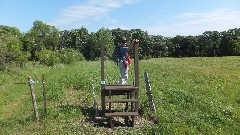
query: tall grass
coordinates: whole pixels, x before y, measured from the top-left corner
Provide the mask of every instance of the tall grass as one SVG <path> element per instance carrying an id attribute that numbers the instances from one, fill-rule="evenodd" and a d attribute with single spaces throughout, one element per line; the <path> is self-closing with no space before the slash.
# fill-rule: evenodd
<path id="1" fill-rule="evenodd" d="M 108 134 L 112 133 L 121 134 L 209 134 L 240 134 L 240 82 L 240 57 L 221 57 L 219 58 L 164 58 L 145 60 L 140 61 L 140 105 L 145 119 L 155 118 L 157 124 L 144 125 L 140 128 L 117 129 L 99 128 L 94 127 L 93 117 L 94 118 L 93 98 L 91 84 L 91 80 L 94 80 L 94 84 L 97 92 L 98 104 L 100 104 L 100 61 L 89 62 L 85 61 L 80 62 L 70 65 L 58 65 L 53 67 L 37 66 L 29 66 L 25 68 L 10 67 L 6 72 L 0 72 L 0 134 L 31 134 L 35 133 L 40 134 Z M 30 74 L 37 83 L 34 84 L 41 121 L 39 125 L 34 122 L 33 108 L 31 101 L 30 90 L 28 84 L 14 84 L 17 82 L 22 82 L 27 83 L 27 78 Z M 119 76 L 118 68 L 114 62 L 105 61 L 105 77 L 107 84 L 113 84 L 117 83 Z M 148 72 L 151 83 L 154 101 L 157 110 L 156 114 L 150 111 L 147 99 L 143 74 L 144 71 Z M 41 80 L 42 73 L 45 73 L 47 96 L 47 107 L 48 111 L 47 118 L 43 117 L 43 102 Z M 132 84 L 133 68 L 133 64 L 130 68 L 130 76 L 129 83 Z"/>

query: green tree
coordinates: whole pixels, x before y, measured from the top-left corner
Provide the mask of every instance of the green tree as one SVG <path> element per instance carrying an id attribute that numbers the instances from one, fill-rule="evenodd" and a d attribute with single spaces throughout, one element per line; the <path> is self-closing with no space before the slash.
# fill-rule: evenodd
<path id="1" fill-rule="evenodd" d="M 240 56 L 240 39 L 236 40 L 232 40 L 231 42 L 232 46 L 232 55 L 236 56 Z"/>
<path id="2" fill-rule="evenodd" d="M 88 31 L 86 28 L 82 27 L 81 29 L 74 29 L 70 31 L 66 30 L 60 32 L 60 48 L 70 48 L 79 50 L 82 54 L 83 53 L 84 47 L 85 46 L 86 46 L 89 36 Z"/>
<path id="3" fill-rule="evenodd" d="M 172 48 L 173 52 L 172 51 L 173 57 L 182 57 L 183 56 L 182 47 L 181 49 L 182 45 L 182 41 L 184 37 L 179 35 L 177 35 L 177 36 L 171 39 L 172 44 Z"/>
<path id="4" fill-rule="evenodd" d="M 130 32 L 130 41 L 132 41 L 134 39 L 138 39 L 140 41 L 139 50 L 139 58 L 141 59 L 145 58 L 149 58 L 153 57 L 151 55 L 153 51 L 152 49 L 152 45 L 151 42 L 150 37 L 146 31 L 142 31 L 141 29 L 131 29 Z"/>
<path id="5" fill-rule="evenodd" d="M 151 43 L 151 51 L 152 49 L 151 54 L 152 57 L 157 57 L 155 58 L 160 57 L 164 57 L 168 56 L 168 49 L 167 42 L 167 38 L 162 37 L 164 36 L 156 35 L 158 36 L 154 36 L 150 37 Z"/>
<path id="6" fill-rule="evenodd" d="M 220 33 L 216 31 L 207 31 L 203 33 L 202 36 L 199 37 L 199 42 L 198 40 L 199 46 L 199 51 L 201 56 L 218 56 L 220 55 L 219 51 L 220 41 Z"/>
<path id="7" fill-rule="evenodd" d="M 30 36 L 31 40 L 30 43 L 34 43 L 30 45 L 32 46 L 30 47 L 26 46 L 24 47 L 30 49 L 30 51 L 32 55 L 32 60 L 38 60 L 39 58 L 35 56 L 36 51 L 39 51 L 45 48 L 53 51 L 59 48 L 59 30 L 53 26 L 49 25 L 46 24 L 41 21 L 37 20 L 33 23 L 33 27 L 30 30 L 26 35 L 27 38 L 28 36 L 28 41 Z"/>
<path id="8" fill-rule="evenodd" d="M 179 35 L 175 37 L 171 39 L 170 39 L 172 43 L 170 50 L 172 51 L 171 54 L 175 57 L 193 57 L 198 56 L 198 52 L 197 51 L 199 47 L 198 48 L 197 42 L 197 38 L 194 36 L 179 36 Z"/>
<path id="9" fill-rule="evenodd" d="M 221 41 L 219 49 L 220 53 L 225 56 L 238 55 L 239 55 L 238 49 L 239 50 L 240 33 L 240 27 L 239 29 L 235 28 L 237 29 L 231 29 L 226 32 L 227 31 L 221 32 Z"/>
<path id="10" fill-rule="evenodd" d="M 104 49 L 105 54 L 105 58 L 106 56 L 109 60 L 112 56 L 112 52 L 113 52 L 115 47 L 114 44 L 114 38 L 112 34 L 111 30 L 103 28 L 102 28 L 96 32 L 95 35 L 97 39 L 96 47 L 98 48 L 97 50 L 98 54 L 97 57 L 100 57 L 100 43 L 102 39 L 104 41 L 105 51 Z"/>
<path id="11" fill-rule="evenodd" d="M 87 45 L 86 43 L 83 47 L 83 53 L 82 53 L 86 60 L 95 60 L 100 56 L 100 52 L 98 40 L 95 34 L 93 33 L 92 32 L 89 36 L 88 40 L 87 41 Z"/>
<path id="12" fill-rule="evenodd" d="M 22 35 L 18 29 L 14 27 L 2 26 L 1 24 L 0 29 L 0 66 L 3 66 L 1 67 L 11 64 L 16 64 L 20 66 L 22 66 L 27 62 L 29 55 L 28 53 L 22 51 L 22 43 L 20 39 L 21 39 Z"/>
<path id="13" fill-rule="evenodd" d="M 99 58 L 100 56 L 100 42 L 103 41 L 104 41 L 105 49 L 105 55 L 109 60 L 111 57 L 112 53 L 114 49 L 114 38 L 111 31 L 108 29 L 102 28 L 95 33 L 91 33 L 86 44 L 84 44 L 83 48 L 82 53 L 87 60 L 95 60 Z"/>

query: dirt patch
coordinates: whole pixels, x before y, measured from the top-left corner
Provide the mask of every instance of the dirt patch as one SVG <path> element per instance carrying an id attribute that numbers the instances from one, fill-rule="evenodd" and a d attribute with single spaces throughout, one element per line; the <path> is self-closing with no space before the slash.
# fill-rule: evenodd
<path id="1" fill-rule="evenodd" d="M 113 119 L 114 127 L 117 128 L 127 128 L 132 127 L 131 122 L 131 117 L 114 117 Z M 94 124 L 94 128 L 105 127 L 103 128 L 108 128 L 110 127 L 109 120 L 108 118 L 102 117 L 95 117 L 93 122 Z M 136 116 L 138 117 L 134 117 L 134 128 L 140 128 L 144 126 L 145 125 L 151 125 L 155 124 L 151 121 L 147 120 L 144 118 L 140 116 Z"/>

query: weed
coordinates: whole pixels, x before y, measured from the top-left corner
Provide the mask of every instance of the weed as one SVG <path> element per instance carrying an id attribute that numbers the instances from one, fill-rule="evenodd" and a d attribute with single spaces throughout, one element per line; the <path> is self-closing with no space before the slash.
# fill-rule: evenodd
<path id="1" fill-rule="evenodd" d="M 139 95 L 142 117 L 148 120 L 153 121 L 152 124 L 142 124 L 141 128 L 113 129 L 98 127 L 94 127 L 94 117 L 95 113 L 93 105 L 93 99 L 91 83 L 93 79 L 98 101 L 100 107 L 100 61 L 82 61 L 69 65 L 58 65 L 51 67 L 47 67 L 39 65 L 34 66 L 30 64 L 25 68 L 10 67 L 6 70 L 0 72 L 0 134 L 92 134 L 240 134 L 240 107 L 239 90 L 240 86 L 239 82 L 240 76 L 239 57 L 219 57 L 217 58 L 163 58 L 144 60 L 140 60 L 140 91 Z M 29 86 L 28 87 L 27 78 L 30 74 L 35 81 L 39 81 L 34 85 L 39 111 L 41 121 L 39 125 L 35 124 Z M 119 70 L 113 61 L 105 61 L 105 78 L 107 84 L 116 84 L 119 78 Z M 156 115 L 150 110 L 146 94 L 145 85 L 143 74 L 144 71 L 148 72 L 151 83 L 153 96 L 156 108 Z M 48 113 L 46 117 L 43 117 L 43 101 L 41 79 L 42 73 L 45 73 L 47 97 L 47 109 Z M 130 74 L 128 83 L 132 85 L 133 77 L 133 64 L 130 68 Z M 17 82 L 21 82 L 26 84 L 14 84 Z"/>

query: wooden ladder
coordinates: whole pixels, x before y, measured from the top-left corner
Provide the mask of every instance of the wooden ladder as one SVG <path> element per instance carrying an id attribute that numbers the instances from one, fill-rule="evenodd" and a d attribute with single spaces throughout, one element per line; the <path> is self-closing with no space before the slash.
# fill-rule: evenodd
<path id="1" fill-rule="evenodd" d="M 135 95 L 138 91 L 138 87 L 133 86 L 129 85 L 105 85 L 104 89 L 104 99 L 104 103 L 105 107 L 103 108 L 106 108 L 106 104 L 110 104 L 109 105 L 108 111 L 105 110 L 105 114 L 104 115 L 109 118 L 110 127 L 113 128 L 114 128 L 113 119 L 113 117 L 131 117 L 131 125 L 134 126 L 134 118 L 135 116 L 139 116 L 138 111 L 138 104 L 139 104 L 138 100 Z M 115 103 L 126 103 L 125 112 L 113 112 L 112 108 L 112 104 Z M 113 99 L 112 96 L 115 95 L 126 95 L 127 97 L 128 98 L 120 99 Z M 129 102 L 131 107 L 130 111 L 127 112 Z M 105 97 L 108 97 L 108 99 L 105 99 Z"/>

